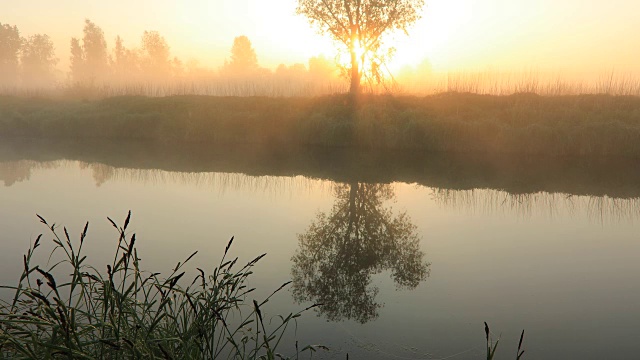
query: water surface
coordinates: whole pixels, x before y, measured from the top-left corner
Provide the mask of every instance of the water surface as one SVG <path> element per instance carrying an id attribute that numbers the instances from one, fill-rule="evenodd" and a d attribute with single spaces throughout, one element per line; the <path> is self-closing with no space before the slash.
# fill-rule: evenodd
<path id="1" fill-rule="evenodd" d="M 33 239 L 46 229 L 37 221 L 36 213 L 79 234 L 86 220 L 90 222 L 87 252 L 97 265 L 109 262 L 117 236 L 105 217 L 123 220 L 130 209 L 144 267 L 165 273 L 195 250 L 200 251 L 192 266 L 214 268 L 230 236 L 235 236 L 233 254 L 247 261 L 263 252 L 268 254 L 258 266 L 250 284 L 259 288 L 256 297 L 265 296 L 289 279 L 294 282 L 268 305 L 271 314 L 292 312 L 320 301 L 326 306 L 305 314 L 298 323 L 296 338 L 302 343 L 330 345 L 329 358 L 349 358 L 468 359 L 480 357 L 484 348 L 483 320 L 490 323 L 496 337 L 502 334 L 500 359 L 513 355 L 521 329 L 526 329 L 526 359 L 632 359 L 640 350 L 640 291 L 636 276 L 640 273 L 638 221 L 640 214 L 638 175 L 610 162 L 584 163 L 576 161 L 513 163 L 479 160 L 468 161 L 431 157 L 401 163 L 360 155 L 341 156 L 319 152 L 289 155 L 259 152 L 230 156 L 224 148 L 200 156 L 160 156 L 162 150 L 118 145 L 103 151 L 79 145 L 75 148 L 3 147 L 0 157 L 0 213 L 3 250 L 0 254 L 1 282 L 15 282 L 21 270 L 21 255 Z"/>

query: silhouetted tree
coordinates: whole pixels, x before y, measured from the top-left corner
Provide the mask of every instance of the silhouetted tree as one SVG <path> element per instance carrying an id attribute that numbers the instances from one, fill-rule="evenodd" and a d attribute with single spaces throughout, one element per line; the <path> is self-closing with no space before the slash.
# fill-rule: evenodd
<path id="1" fill-rule="evenodd" d="M 70 42 L 70 77 L 73 83 L 82 83 L 85 79 L 85 64 L 84 53 L 80 44 L 79 40 L 76 38 L 72 38 Z"/>
<path id="2" fill-rule="evenodd" d="M 112 55 L 111 60 L 111 68 L 114 75 L 117 79 L 122 80 L 126 74 L 126 52 L 127 50 L 124 46 L 122 38 L 118 35 L 116 37 Z"/>
<path id="3" fill-rule="evenodd" d="M 298 0 L 297 13 L 306 16 L 312 25 L 316 27 L 321 34 L 326 34 L 339 43 L 345 46 L 350 56 L 349 72 L 350 76 L 350 93 L 359 94 L 362 75 L 361 69 L 367 58 L 371 63 L 371 71 L 374 76 L 379 76 L 380 53 L 385 35 L 397 30 L 407 32 L 408 27 L 419 19 L 421 10 L 424 5 L 424 0 L 389 0 L 385 1 L 375 0 Z"/>
<path id="4" fill-rule="evenodd" d="M 142 46 L 144 71 L 147 75 L 156 79 L 169 77 L 171 69 L 170 54 L 169 47 L 164 37 L 163 37 L 156 31 L 144 31 L 141 42 Z"/>
<path id="5" fill-rule="evenodd" d="M 430 265 L 424 261 L 424 254 L 419 248 L 419 238 L 409 217 L 404 213 L 394 215 L 390 209 L 384 208 L 384 202 L 395 197 L 391 185 L 353 183 L 349 185 L 338 185 L 335 190 L 336 201 L 330 214 L 320 213 L 305 233 L 298 235 L 299 247 L 292 259 L 293 295 L 297 302 L 309 301 L 324 304 L 318 310 L 331 321 L 350 319 L 364 323 L 376 318 L 381 305 L 374 301 L 379 289 L 370 286 L 372 275 L 390 269 L 391 276 L 398 287 L 413 288 L 428 277 Z"/>
<path id="6" fill-rule="evenodd" d="M 19 57 L 23 40 L 20 35 L 18 27 L 0 23 L 0 85 L 16 85 L 18 80 Z"/>
<path id="7" fill-rule="evenodd" d="M 93 84 L 107 77 L 108 75 L 108 61 L 107 46 L 102 29 L 88 19 L 85 19 L 85 24 L 83 30 L 82 46 L 77 38 L 71 38 L 71 55 L 70 60 L 71 66 L 71 77 L 74 82 L 81 83 Z"/>
<path id="8" fill-rule="evenodd" d="M 185 72 L 184 64 L 183 63 L 178 57 L 174 57 L 171 62 L 172 73 L 175 78 L 179 78 L 184 76 Z"/>
<path id="9" fill-rule="evenodd" d="M 124 81 L 131 82 L 139 79 L 140 75 L 140 58 L 139 51 L 135 49 L 127 49 L 124 45 L 123 39 L 118 35 L 115 40 L 115 45 L 110 58 L 111 60 L 111 70 L 116 80 L 121 82 Z"/>
<path id="10" fill-rule="evenodd" d="M 250 74 L 258 70 L 258 62 L 256 53 L 248 37 L 244 36 L 235 37 L 231 52 L 231 60 L 225 63 L 225 65 L 223 69 L 226 73 L 234 75 L 245 75 Z"/>
<path id="11" fill-rule="evenodd" d="M 21 53 L 21 60 L 23 83 L 30 86 L 44 86 L 51 85 L 55 78 L 54 70 L 58 60 L 55 56 L 55 49 L 49 36 L 45 34 L 37 34 L 29 37 L 24 43 Z"/>

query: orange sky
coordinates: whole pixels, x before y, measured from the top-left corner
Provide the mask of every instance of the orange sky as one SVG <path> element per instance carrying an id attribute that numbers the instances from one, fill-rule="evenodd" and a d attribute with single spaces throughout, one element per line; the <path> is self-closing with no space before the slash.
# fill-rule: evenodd
<path id="1" fill-rule="evenodd" d="M 423 19 L 412 28 L 409 37 L 398 35 L 392 40 L 398 49 L 392 68 L 397 69 L 406 64 L 416 65 L 427 57 L 437 71 L 492 69 L 502 71 L 535 70 L 564 71 L 619 71 L 636 70 L 640 61 L 640 22 L 635 19 L 640 12 L 640 2 L 625 0 L 594 1 L 586 0 L 428 0 Z M 15 1 L 1 0 L 0 5 L 0 22 L 18 25 L 23 35 L 46 33 L 53 37 L 62 70 L 67 70 L 69 37 L 81 35 L 84 18 L 89 18 L 103 28 L 110 47 L 116 35 L 122 35 L 127 46 L 137 46 L 143 30 L 157 30 L 165 36 L 174 54 L 184 60 L 197 59 L 204 65 L 215 68 L 224 62 L 235 36 L 246 34 L 253 43 L 262 66 L 273 68 L 281 63 L 305 63 L 309 57 L 323 53 L 332 56 L 332 42 L 315 34 L 304 18 L 295 15 L 296 0 L 127 0 L 94 1 L 78 0 L 25 0 Z"/>

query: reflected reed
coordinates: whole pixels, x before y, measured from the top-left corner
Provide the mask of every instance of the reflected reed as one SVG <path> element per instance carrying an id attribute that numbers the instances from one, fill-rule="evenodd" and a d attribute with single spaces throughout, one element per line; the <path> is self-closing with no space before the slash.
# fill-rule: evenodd
<path id="1" fill-rule="evenodd" d="M 566 214 L 573 217 L 579 216 L 583 214 L 587 216 L 590 221 L 601 222 L 631 221 L 640 218 L 640 198 L 615 198 L 607 196 L 580 196 L 568 194 L 543 192 L 516 194 L 494 189 L 481 189 L 459 190 L 432 188 L 432 197 L 442 207 L 474 213 L 491 214 L 513 213 L 525 217 L 540 215 L 550 217 L 555 217 L 561 214 Z"/>

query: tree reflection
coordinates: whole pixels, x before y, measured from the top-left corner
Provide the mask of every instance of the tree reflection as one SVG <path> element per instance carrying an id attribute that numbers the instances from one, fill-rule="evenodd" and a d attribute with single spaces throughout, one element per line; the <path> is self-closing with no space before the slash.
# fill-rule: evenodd
<path id="1" fill-rule="evenodd" d="M 336 201 L 330 213 L 320 213 L 305 233 L 298 235 L 299 248 L 292 259 L 293 295 L 297 302 L 314 302 L 323 304 L 318 311 L 331 321 L 354 320 L 365 323 L 378 317 L 378 310 L 382 305 L 376 302 L 378 288 L 371 285 L 371 276 L 388 270 L 397 287 L 413 289 L 429 275 L 429 264 L 424 261 L 424 254 L 420 249 L 416 227 L 405 213 L 395 215 L 390 208 L 384 208 L 384 202 L 394 198 L 393 188 L 387 184 L 371 184 L 354 183 L 335 186 Z"/>

